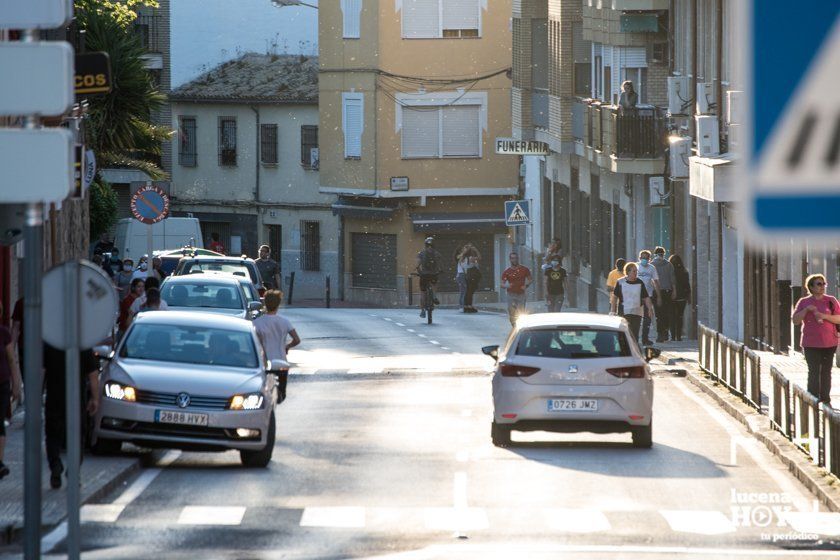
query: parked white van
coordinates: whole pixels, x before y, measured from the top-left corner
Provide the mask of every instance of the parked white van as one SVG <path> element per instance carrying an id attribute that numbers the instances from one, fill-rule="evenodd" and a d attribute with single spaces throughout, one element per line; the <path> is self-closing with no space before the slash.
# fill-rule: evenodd
<path id="1" fill-rule="evenodd" d="M 188 245 L 197 248 L 203 248 L 203 239 L 198 218 L 170 217 L 152 225 L 153 251 L 180 248 Z M 148 253 L 147 229 L 149 226 L 131 218 L 126 218 L 118 221 L 116 228 L 115 241 L 115 246 L 119 251 L 120 259 L 131 258 L 136 262 L 143 255 Z"/>

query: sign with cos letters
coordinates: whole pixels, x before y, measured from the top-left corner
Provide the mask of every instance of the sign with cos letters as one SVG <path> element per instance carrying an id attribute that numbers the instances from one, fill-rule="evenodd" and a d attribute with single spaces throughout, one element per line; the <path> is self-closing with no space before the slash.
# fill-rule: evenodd
<path id="1" fill-rule="evenodd" d="M 111 75 L 109 57 L 107 53 L 103 52 L 94 52 L 90 53 L 77 54 L 75 58 L 75 72 L 74 85 L 76 95 L 104 94 L 111 91 Z"/>
<path id="2" fill-rule="evenodd" d="M 550 155 L 549 147 L 547 143 L 533 140 L 519 140 L 512 138 L 496 138 L 495 145 L 496 154 L 515 155 Z"/>
<path id="3" fill-rule="evenodd" d="M 170 200 L 169 196 L 164 189 L 153 183 L 149 182 L 144 184 L 133 193 L 130 202 L 130 208 L 133 215 L 138 221 L 149 225 L 160 222 L 168 216 L 170 208 Z"/>

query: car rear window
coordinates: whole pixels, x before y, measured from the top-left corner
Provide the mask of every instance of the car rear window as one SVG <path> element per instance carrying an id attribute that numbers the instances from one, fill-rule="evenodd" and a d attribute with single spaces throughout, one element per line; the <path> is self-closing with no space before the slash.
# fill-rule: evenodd
<path id="1" fill-rule="evenodd" d="M 240 291 L 233 286 L 208 283 L 197 281 L 193 283 L 163 283 L 161 298 L 171 307 L 196 307 L 226 309 L 240 309 L 244 308 Z"/>
<path id="2" fill-rule="evenodd" d="M 624 357 L 632 355 L 628 342 L 624 334 L 620 331 L 591 329 L 569 328 L 542 328 L 524 330 L 520 335 L 516 349 L 516 354 L 523 356 L 575 359 L 615 357 Z"/>
<path id="3" fill-rule="evenodd" d="M 250 279 L 254 283 L 258 282 L 255 272 L 248 266 L 243 264 L 235 263 L 191 262 L 193 263 L 186 263 L 181 274 L 186 275 L 201 272 L 213 272 L 229 274 Z"/>
<path id="4" fill-rule="evenodd" d="M 257 352 L 250 333 L 212 328 L 168 325 L 145 323 L 137 323 L 130 330 L 125 341 L 120 350 L 120 356 L 126 358 L 236 367 L 253 368 L 258 366 Z"/>

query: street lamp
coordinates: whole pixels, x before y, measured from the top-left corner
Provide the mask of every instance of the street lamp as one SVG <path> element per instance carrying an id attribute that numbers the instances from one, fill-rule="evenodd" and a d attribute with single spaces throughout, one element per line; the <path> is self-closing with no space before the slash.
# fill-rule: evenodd
<path id="1" fill-rule="evenodd" d="M 279 8 L 291 6 L 304 6 L 318 10 L 318 6 L 304 2 L 300 0 L 271 0 L 271 2 L 275 7 Z"/>

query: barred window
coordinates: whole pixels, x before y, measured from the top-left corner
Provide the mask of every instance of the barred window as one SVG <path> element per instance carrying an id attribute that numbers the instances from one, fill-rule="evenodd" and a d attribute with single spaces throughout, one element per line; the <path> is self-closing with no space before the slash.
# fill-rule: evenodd
<path id="1" fill-rule="evenodd" d="M 179 142 L 179 165 L 193 167 L 197 165 L 196 121 L 195 117 L 181 117 L 180 121 Z"/>
<path id="2" fill-rule="evenodd" d="M 320 271 L 320 223 L 317 221 L 304 221 L 301 221 L 301 270 L 308 271 Z"/>
<path id="3" fill-rule="evenodd" d="M 278 124 L 261 124 L 261 133 L 260 137 L 261 141 L 261 163 L 268 165 L 276 165 L 278 162 Z"/>
<path id="4" fill-rule="evenodd" d="M 318 151 L 318 126 L 309 125 L 301 126 L 301 165 L 306 169 L 318 169 L 319 165 Z M 316 152 L 313 154 L 313 149 Z"/>
<path id="5" fill-rule="evenodd" d="M 237 163 L 236 117 L 219 117 L 219 166 L 235 166 Z"/>

